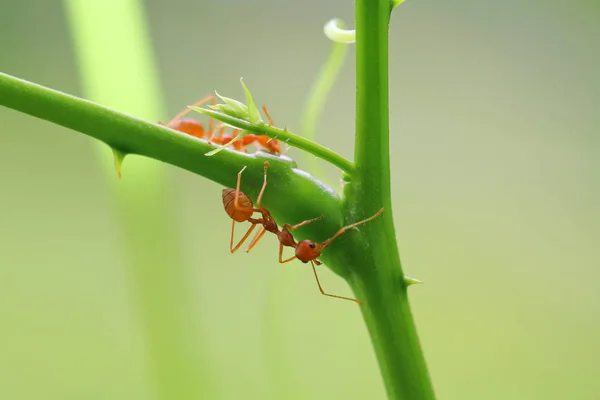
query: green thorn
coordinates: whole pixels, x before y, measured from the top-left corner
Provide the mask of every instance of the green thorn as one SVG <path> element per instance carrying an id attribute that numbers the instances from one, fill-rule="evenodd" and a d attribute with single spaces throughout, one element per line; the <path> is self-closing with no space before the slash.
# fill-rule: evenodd
<path id="1" fill-rule="evenodd" d="M 394 8 L 398 6 L 404 2 L 406 0 L 393 0 L 393 3 L 392 8 Z"/>
<path id="2" fill-rule="evenodd" d="M 115 166 L 118 176 L 119 180 L 121 177 L 122 164 L 124 160 L 124 159 L 127 154 L 121 151 L 114 148 L 110 148 L 112 149 Z"/>
<path id="3" fill-rule="evenodd" d="M 263 122 L 259 112 L 255 105 L 251 94 L 249 90 L 243 81 L 243 78 L 240 78 L 240 82 L 242 86 L 245 93 L 249 116 L 249 121 L 254 125 L 258 124 Z"/>
<path id="4" fill-rule="evenodd" d="M 408 276 L 404 276 L 404 281 L 407 287 L 415 284 L 423 284 L 423 282 L 419 280 Z"/>

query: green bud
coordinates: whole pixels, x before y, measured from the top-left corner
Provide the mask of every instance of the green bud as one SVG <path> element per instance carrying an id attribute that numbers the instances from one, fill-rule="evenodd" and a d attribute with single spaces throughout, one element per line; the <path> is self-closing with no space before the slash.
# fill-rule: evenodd
<path id="1" fill-rule="evenodd" d="M 248 121 L 250 120 L 250 116 L 249 111 L 247 106 L 240 102 L 236 100 L 222 96 L 215 91 L 215 93 L 225 104 L 220 104 L 208 106 L 212 109 L 235 118 L 242 119 Z"/>
<path id="2" fill-rule="evenodd" d="M 243 78 L 240 78 L 240 82 L 242 86 L 245 93 L 247 105 L 247 109 L 249 114 L 249 118 L 248 121 L 255 125 L 259 123 L 263 123 L 263 121 L 258 110 L 255 105 L 253 101 L 252 96 L 249 90 L 243 81 Z"/>

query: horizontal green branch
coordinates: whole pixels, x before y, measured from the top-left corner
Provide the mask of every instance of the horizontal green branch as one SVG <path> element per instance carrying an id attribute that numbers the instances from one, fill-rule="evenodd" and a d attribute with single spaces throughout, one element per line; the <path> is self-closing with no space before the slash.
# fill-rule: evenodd
<path id="1" fill-rule="evenodd" d="M 0 105 L 49 121 L 93 137 L 126 154 L 135 154 L 159 160 L 203 176 L 226 187 L 235 187 L 237 173 L 244 166 L 248 167 L 243 175 L 242 190 L 255 199 L 263 182 L 263 162 L 269 160 L 268 184 L 263 203 L 273 214 L 279 223 L 295 223 L 321 215 L 326 216 L 323 220 L 300 229 L 294 235 L 299 239 L 310 238 L 321 242 L 333 234 L 343 223 L 341 200 L 336 192 L 307 173 L 296 168 L 296 163 L 288 158 L 274 156 L 260 152 L 248 154 L 226 149 L 211 157 L 204 156 L 208 151 L 215 150 L 215 146 L 204 141 L 160 125 L 118 112 L 86 100 L 35 84 L 0 72 Z M 343 252 L 343 239 L 332 243 L 322 260 L 326 262 L 329 258 Z M 221 199 L 213 199 L 214 210 L 222 208 Z M 127 179 L 126 160 L 122 179 Z M 198 213 L 208 212 L 199 208 Z M 344 271 L 334 269 L 338 274 Z"/>
<path id="2" fill-rule="evenodd" d="M 192 109 L 201 113 L 212 117 L 237 128 L 256 134 L 263 135 L 276 139 L 305 151 L 331 163 L 345 172 L 350 173 L 354 172 L 354 164 L 340 155 L 331 150 L 308 139 L 290 132 L 286 129 L 282 129 L 262 123 L 254 124 L 248 121 L 242 119 L 236 118 L 218 111 L 197 107 L 189 107 Z"/>

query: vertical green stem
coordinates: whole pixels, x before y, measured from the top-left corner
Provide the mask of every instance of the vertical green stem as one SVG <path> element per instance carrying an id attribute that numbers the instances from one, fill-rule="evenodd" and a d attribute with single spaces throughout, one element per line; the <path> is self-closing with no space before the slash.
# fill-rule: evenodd
<path id="1" fill-rule="evenodd" d="M 192 308 L 191 292 L 178 249 L 179 244 L 173 219 L 168 177 L 162 165 L 153 160 L 130 156 L 125 162 L 123 178 L 118 181 L 110 150 L 103 144 L 98 144 L 98 150 L 115 197 L 118 237 L 124 251 L 125 264 L 131 282 L 133 304 L 139 316 L 138 321 L 146 351 L 145 364 L 148 368 L 148 381 L 153 385 L 158 399 L 201 399 L 202 373 L 199 368 L 202 363 L 197 354 L 197 345 L 200 341 L 194 322 L 197 312 Z M 152 120 L 164 115 L 159 84 L 141 2 L 137 0 L 106 0 L 100 1 L 64 0 L 65 8 L 72 35 L 84 93 L 86 97 L 127 113 Z"/>
<path id="2" fill-rule="evenodd" d="M 374 346 L 389 399 L 416 400 L 434 399 L 434 394 L 410 310 L 406 287 L 403 278 L 393 221 L 390 181 L 388 80 L 388 27 L 391 10 L 391 0 L 356 0 L 356 66 L 357 82 L 355 159 L 356 169 L 351 182 L 346 187 L 346 206 L 354 221 L 375 213 L 382 206 L 385 210 L 381 217 L 361 228 L 365 242 L 364 258 L 354 263 L 356 267 L 352 268 L 349 282 L 356 294 L 365 304 L 361 309 Z"/>
<path id="3" fill-rule="evenodd" d="M 365 201 L 370 202 L 384 200 L 388 203 L 383 206 L 391 204 L 390 197 L 389 115 L 388 92 L 388 27 L 390 15 L 390 5 L 389 0 L 356 0 L 356 80 L 357 84 L 356 103 L 355 163 L 362 169 L 357 175 L 369 174 L 374 181 L 378 183 L 371 191 L 363 193 Z"/>

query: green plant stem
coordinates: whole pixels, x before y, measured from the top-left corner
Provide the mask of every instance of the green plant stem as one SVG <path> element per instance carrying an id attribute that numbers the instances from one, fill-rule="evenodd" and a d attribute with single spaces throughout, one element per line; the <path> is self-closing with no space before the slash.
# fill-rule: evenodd
<path id="1" fill-rule="evenodd" d="M 255 199 L 263 182 L 263 162 L 269 160 L 269 182 L 262 203 L 271 211 L 278 222 L 294 224 L 319 215 L 325 215 L 326 219 L 294 231 L 298 239 L 311 238 L 318 241 L 325 240 L 338 230 L 343 221 L 341 201 L 336 192 L 305 172 L 297 169 L 295 163 L 287 158 L 277 157 L 264 153 L 245 154 L 227 149 L 210 158 L 203 155 L 217 147 L 177 131 L 118 112 L 86 100 L 0 73 L 0 105 L 37 117 L 91 136 L 126 154 L 136 154 L 162 161 L 198 174 L 227 187 L 235 187 L 237 174 L 244 165 L 248 167 L 244 173 L 241 187 L 243 191 Z M 336 241 L 328 249 L 332 254 L 345 252 L 341 241 Z M 127 179 L 127 160 L 125 160 L 123 179 Z M 220 200 L 215 200 L 215 209 L 222 207 Z M 339 274 L 343 273 L 342 269 L 331 268 Z"/>
<path id="2" fill-rule="evenodd" d="M 192 109 L 226 123 L 232 126 L 249 132 L 274 138 L 305 151 L 333 164 L 345 172 L 350 173 L 354 172 L 354 164 L 332 150 L 301 136 L 292 133 L 284 129 L 280 129 L 263 123 L 255 124 L 245 120 L 233 117 L 217 111 L 198 107 L 189 107 Z"/>
<path id="3" fill-rule="evenodd" d="M 317 241 L 325 240 L 345 222 L 353 222 L 371 215 L 383 206 L 385 210 L 382 216 L 337 238 L 323 255 L 322 260 L 335 272 L 346 278 L 359 299 L 364 302 L 361 311 L 371 336 L 389 398 L 395 400 L 427 400 L 435 398 L 433 392 L 409 307 L 395 236 L 391 203 L 389 160 L 387 70 L 387 26 L 391 9 L 390 0 L 356 0 L 357 62 L 356 166 L 328 149 L 312 148 L 316 153 L 352 175 L 345 188 L 345 210 L 334 191 L 303 172 L 295 169 L 295 165 L 283 158 L 263 154 L 251 155 L 226 150 L 207 158 L 205 153 L 215 148 L 205 142 L 151 123 L 127 116 L 89 102 L 5 75 L 0 73 L 0 104 L 90 135 L 125 153 L 139 154 L 169 163 L 199 174 L 229 187 L 235 184 L 235 175 L 242 165 L 248 165 L 241 189 L 255 198 L 262 182 L 262 161 L 269 158 L 269 185 L 263 201 L 280 223 L 294 223 L 323 214 L 326 219 L 299 230 L 297 239 L 310 238 Z M 275 138 L 287 132 L 272 128 L 256 127 L 244 121 L 232 119 L 240 128 Z"/>
<path id="4" fill-rule="evenodd" d="M 372 214 L 382 206 L 385 210 L 381 217 L 362 227 L 366 255 L 358 254 L 352 257 L 355 267 L 351 269 L 350 284 L 358 298 L 366 303 L 361 309 L 373 343 L 389 398 L 395 400 L 427 400 L 435 397 L 410 310 L 397 245 L 391 203 L 389 137 L 388 73 L 388 26 L 392 5 L 389 0 L 356 0 L 356 69 L 357 89 L 356 110 L 355 171 L 351 181 L 345 188 L 347 213 L 355 220 Z"/>

